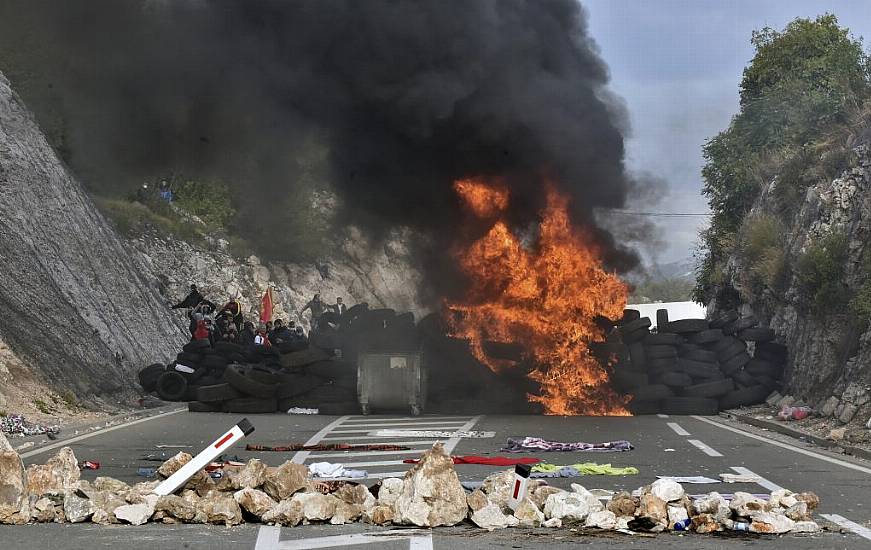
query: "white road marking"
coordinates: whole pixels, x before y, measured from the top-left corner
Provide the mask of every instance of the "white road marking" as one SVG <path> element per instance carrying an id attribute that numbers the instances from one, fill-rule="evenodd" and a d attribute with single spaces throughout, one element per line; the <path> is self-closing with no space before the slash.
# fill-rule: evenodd
<path id="1" fill-rule="evenodd" d="M 335 462 L 345 467 L 355 468 L 356 467 L 379 466 L 397 465 L 401 465 L 406 464 L 401 460 L 387 460 L 383 461 L 373 461 L 351 462 Z M 312 457 L 313 459 L 318 457 Z"/>
<path id="2" fill-rule="evenodd" d="M 272 526 L 264 525 L 259 528 L 254 550 L 277 550 L 280 538 L 280 526 Z"/>
<path id="3" fill-rule="evenodd" d="M 346 477 L 332 478 L 311 478 L 315 481 L 324 481 L 339 480 L 358 481 L 365 479 L 380 479 L 392 477 L 401 478 L 405 477 L 406 471 L 394 471 L 390 472 L 368 472 L 366 477 L 362 478 L 350 478 Z"/>
<path id="4" fill-rule="evenodd" d="M 430 425 L 445 425 L 462 424 L 466 422 L 466 418 L 461 420 L 448 420 L 432 421 L 410 422 L 368 422 L 346 423 L 340 426 L 342 428 L 379 427 L 391 427 L 399 429 L 405 429 L 419 426 Z"/>
<path id="5" fill-rule="evenodd" d="M 687 436 L 692 435 L 688 432 L 677 423 L 675 422 L 668 422 L 667 425 L 678 435 L 683 436 Z"/>
<path id="6" fill-rule="evenodd" d="M 335 427 L 339 425 L 351 416 L 342 416 L 332 422 L 313 435 L 304 445 L 314 445 L 325 439 L 322 437 L 331 431 Z M 291 462 L 299 464 L 303 464 L 310 453 L 309 451 L 299 451 L 292 457 Z"/>
<path id="7" fill-rule="evenodd" d="M 448 455 L 452 455 L 453 451 L 458 444 L 462 438 L 456 437 L 448 440 L 444 447 L 445 451 Z M 472 418 L 458 429 L 458 431 L 468 431 L 478 422 L 483 418 L 483 414 Z"/>
<path id="8" fill-rule="evenodd" d="M 280 550 L 304 550 L 320 548 L 346 547 L 354 545 L 381 544 L 388 540 L 409 540 L 409 550 L 432 550 L 432 534 L 410 535 L 401 531 L 394 534 L 372 534 L 366 533 L 303 539 L 281 541 L 276 548 Z"/>
<path id="9" fill-rule="evenodd" d="M 437 425 L 431 426 L 415 425 L 415 427 L 419 426 L 419 430 L 427 430 L 429 431 L 434 430 L 452 432 L 456 430 L 459 426 L 450 426 L 443 423 L 432 423 Z M 367 427 L 360 429 L 337 429 L 330 432 L 332 434 L 370 433 L 380 428 L 374 427 Z M 395 430 L 404 431 L 414 429 L 404 426 L 400 429 L 396 428 L 388 428 L 392 431 Z M 340 426 L 340 428 L 343 428 L 347 426 Z"/>
<path id="10" fill-rule="evenodd" d="M 431 440 L 417 440 L 395 441 L 392 440 L 388 441 L 384 441 L 374 442 L 370 444 L 385 444 L 405 446 L 424 446 L 431 447 L 434 441 L 430 439 Z M 335 438 L 333 439 L 342 440 L 355 439 L 357 438 Z M 321 440 L 322 442 L 327 440 L 331 438 L 325 438 Z M 315 453 L 320 451 L 309 451 L 309 453 Z"/>
<path id="11" fill-rule="evenodd" d="M 702 451 L 709 456 L 714 457 L 722 457 L 723 455 L 699 440 L 693 439 L 688 440 L 688 442 Z"/>
<path id="12" fill-rule="evenodd" d="M 745 467 L 731 467 L 731 469 L 739 474 L 746 475 L 754 476 L 758 477 L 760 481 L 757 482 L 757 484 L 770 491 L 775 491 L 784 489 L 782 487 L 753 472 Z"/>
<path id="13" fill-rule="evenodd" d="M 821 454 L 808 450 L 790 445 L 779 441 L 754 434 L 701 417 L 697 416 L 693 416 L 692 418 L 744 436 L 753 439 L 760 441 L 804 455 L 813 457 L 826 462 L 839 465 L 846 468 L 869 474 L 871 474 L 871 468 L 868 468 Z"/>
<path id="14" fill-rule="evenodd" d="M 665 414 L 658 413 L 657 416 L 659 418 L 666 419 L 664 418 L 669 418 L 669 415 Z"/>
<path id="15" fill-rule="evenodd" d="M 464 416 L 430 416 L 408 417 L 392 417 L 370 416 L 352 416 L 345 421 L 345 425 L 349 425 L 358 423 L 383 422 L 409 422 L 414 423 L 424 421 L 447 420 L 454 420 L 465 421 L 472 417 Z"/>
<path id="16" fill-rule="evenodd" d="M 85 434 L 66 439 L 20 454 L 21 458 L 26 458 L 77 442 L 110 432 L 142 423 L 187 411 L 187 409 L 178 409 L 163 413 L 108 427 Z"/>
<path id="17" fill-rule="evenodd" d="M 865 527 L 841 516 L 837 514 L 821 514 L 822 517 L 870 541 L 871 541 L 871 529 Z"/>

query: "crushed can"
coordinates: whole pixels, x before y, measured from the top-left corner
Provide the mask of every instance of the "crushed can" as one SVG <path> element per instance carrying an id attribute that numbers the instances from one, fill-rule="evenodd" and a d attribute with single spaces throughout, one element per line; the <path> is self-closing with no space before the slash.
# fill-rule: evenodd
<path id="1" fill-rule="evenodd" d="M 394 352 L 378 350 L 358 353 L 358 401 L 362 414 L 367 415 L 374 409 L 389 410 L 410 409 L 411 414 L 416 416 L 422 413 L 426 405 L 427 377 L 422 351 L 408 351 Z"/>

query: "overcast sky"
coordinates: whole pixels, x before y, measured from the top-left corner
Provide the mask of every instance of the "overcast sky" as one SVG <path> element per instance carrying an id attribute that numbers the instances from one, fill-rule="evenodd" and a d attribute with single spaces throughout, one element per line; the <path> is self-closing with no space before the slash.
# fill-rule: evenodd
<path id="1" fill-rule="evenodd" d="M 658 205 L 647 210 L 678 212 L 707 212 L 707 204 L 701 193 L 701 147 L 705 141 L 726 127 L 738 108 L 738 89 L 743 69 L 753 56 L 750 38 L 752 30 L 770 26 L 780 30 L 795 17 L 813 17 L 830 11 L 857 37 L 864 36 L 866 51 L 871 37 L 871 1 L 867 0 L 581 0 L 589 15 L 590 33 L 599 45 L 604 59 L 610 67 L 613 90 L 624 99 L 631 118 L 632 133 L 627 142 L 629 167 L 650 172 L 668 181 L 669 196 Z M 657 218 L 670 242 L 667 249 L 660 251 L 657 260 L 662 263 L 690 257 L 699 230 L 706 221 L 702 218 Z"/>

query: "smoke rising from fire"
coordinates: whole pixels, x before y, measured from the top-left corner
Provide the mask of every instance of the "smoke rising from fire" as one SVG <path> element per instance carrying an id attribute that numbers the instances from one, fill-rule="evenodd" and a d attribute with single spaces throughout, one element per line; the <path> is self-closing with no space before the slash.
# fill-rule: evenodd
<path id="1" fill-rule="evenodd" d="M 0 51 L 31 46 L 32 77 L 50 84 L 58 97 L 71 166 L 93 187 L 132 185 L 144 178 L 172 171 L 235 182 L 249 230 L 264 238 L 281 239 L 280 199 L 292 198 L 297 180 L 306 176 L 298 160 L 312 140 L 327 144 L 329 182 L 341 199 L 336 219 L 378 233 L 395 226 L 410 226 L 426 237 L 432 253 L 423 258 L 439 294 L 451 280 L 442 246 L 455 240 L 463 215 L 452 184 L 467 177 L 500 178 L 513 197 L 506 217 L 519 229 L 534 223 L 545 204 L 544 180 L 553 182 L 568 199 L 570 216 L 593 235 L 607 265 L 621 269 L 633 266 L 635 256 L 593 223 L 593 209 L 622 207 L 628 195 L 647 185 L 628 176 L 624 163 L 624 113 L 606 89 L 609 73 L 587 31 L 584 9 L 574 0 L 466 0 L 166 1 L 85 0 L 59 3 L 5 2 L 0 10 Z"/>

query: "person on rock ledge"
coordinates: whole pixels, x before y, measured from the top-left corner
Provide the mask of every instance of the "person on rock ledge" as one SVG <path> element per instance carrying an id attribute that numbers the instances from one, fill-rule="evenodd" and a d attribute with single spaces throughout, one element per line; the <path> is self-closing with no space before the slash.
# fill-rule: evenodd
<path id="1" fill-rule="evenodd" d="M 269 335 L 270 342 L 274 344 L 280 344 L 286 342 L 291 342 L 294 338 L 293 334 L 283 323 L 282 319 L 276 319 L 273 331 Z"/>
<path id="2" fill-rule="evenodd" d="M 238 296 L 232 298 L 219 310 L 218 315 L 227 314 L 232 317 L 232 320 L 235 325 L 237 330 L 241 330 L 244 321 L 241 303 Z"/>
<path id="3" fill-rule="evenodd" d="M 252 321 L 245 321 L 244 324 L 243 329 L 240 333 L 239 338 L 239 343 L 244 346 L 248 347 L 254 345 L 256 335 Z"/>
<path id="4" fill-rule="evenodd" d="M 193 308 L 200 304 L 205 299 L 198 290 L 196 284 L 190 284 L 190 291 L 186 297 L 182 301 L 177 304 L 172 306 L 171 309 Z"/>
<path id="5" fill-rule="evenodd" d="M 320 294 L 316 293 L 312 299 L 300 310 L 299 315 L 302 318 L 302 313 L 307 310 L 311 310 L 311 331 L 316 331 L 318 326 L 318 322 L 320 318 L 326 310 L 326 304 L 321 301 Z"/>
<path id="6" fill-rule="evenodd" d="M 342 297 L 336 297 L 336 303 L 331 307 L 338 317 L 342 317 L 345 313 L 347 308 L 344 303 L 343 305 Z"/>
<path id="7" fill-rule="evenodd" d="M 254 338 L 254 345 L 259 346 L 271 347 L 271 343 L 269 339 L 266 324 L 261 323 L 258 328 L 257 334 Z"/>

